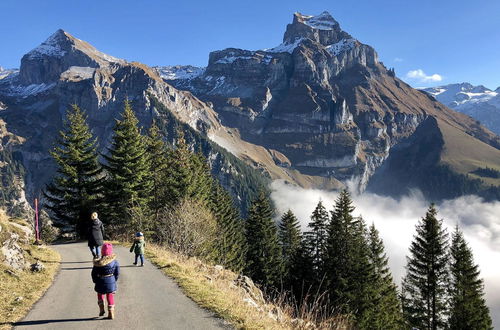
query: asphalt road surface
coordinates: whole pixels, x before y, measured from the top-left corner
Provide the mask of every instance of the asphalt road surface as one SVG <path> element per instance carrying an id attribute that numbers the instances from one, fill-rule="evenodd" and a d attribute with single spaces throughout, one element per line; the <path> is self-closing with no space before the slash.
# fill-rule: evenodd
<path id="1" fill-rule="evenodd" d="M 196 305 L 193 301 L 186 297 L 174 281 L 166 276 L 146 259 L 144 267 L 137 267 L 132 264 L 134 255 L 124 247 L 115 246 L 114 251 L 121 266 L 117 292 L 115 296 L 115 320 L 104 319 L 107 315 L 107 306 L 105 316 L 98 318 L 98 311 L 97 298 L 91 278 L 92 257 L 86 243 L 67 243 L 53 246 L 62 256 L 60 271 L 51 287 L 24 319 L 14 325 L 14 329 L 205 329 L 228 329 L 232 328 L 205 310 Z"/>

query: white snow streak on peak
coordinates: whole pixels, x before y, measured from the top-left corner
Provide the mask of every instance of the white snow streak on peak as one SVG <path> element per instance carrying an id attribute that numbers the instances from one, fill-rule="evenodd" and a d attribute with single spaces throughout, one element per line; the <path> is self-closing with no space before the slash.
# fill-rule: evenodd
<path id="1" fill-rule="evenodd" d="M 302 19 L 303 19 L 303 23 L 315 29 L 322 30 L 333 30 L 336 26 L 337 28 L 338 24 L 328 12 L 325 11 L 319 15 L 315 16 L 313 16 L 301 15 Z"/>
<path id="2" fill-rule="evenodd" d="M 43 83 L 39 84 L 33 84 L 25 86 L 21 85 L 12 85 L 8 87 L 10 87 L 7 91 L 7 95 L 25 98 L 41 93 L 50 89 L 56 85 L 56 83 L 47 84 Z"/>
<path id="3" fill-rule="evenodd" d="M 60 48 L 60 43 L 61 39 L 67 37 L 62 30 L 58 30 L 40 45 L 31 51 L 26 55 L 30 58 L 36 58 L 44 55 L 58 57 L 63 57 L 67 52 Z"/>
<path id="4" fill-rule="evenodd" d="M 229 55 L 219 59 L 214 63 L 219 64 L 230 64 L 238 60 L 252 60 L 259 61 L 265 64 L 270 64 L 273 58 L 273 56 L 264 54 L 257 52 L 251 52 L 250 54 L 246 55 L 236 55 L 232 52 L 230 52 Z"/>
<path id="5" fill-rule="evenodd" d="M 161 78 L 167 80 L 189 79 L 193 79 L 203 74 L 206 68 L 202 67 L 196 67 L 188 65 L 186 66 L 178 65 L 173 66 L 163 66 L 155 67 Z"/>
<path id="6" fill-rule="evenodd" d="M 11 75 L 19 72 L 19 70 L 17 69 L 4 69 L 4 68 L 0 66 L 0 80 L 6 78 Z"/>
<path id="7" fill-rule="evenodd" d="M 334 44 L 325 47 L 329 53 L 335 56 L 336 56 L 345 51 L 351 50 L 355 45 L 357 40 L 353 39 L 342 39 L 342 40 Z"/>
<path id="8" fill-rule="evenodd" d="M 277 53 L 285 53 L 283 52 L 293 53 L 294 49 L 298 47 L 304 38 L 298 38 L 292 43 L 283 43 L 273 48 L 267 49 L 262 50 L 266 52 Z"/>
<path id="9" fill-rule="evenodd" d="M 252 59 L 252 56 L 226 56 L 216 61 L 215 63 L 220 64 L 228 64 L 240 59 L 245 60 Z"/>

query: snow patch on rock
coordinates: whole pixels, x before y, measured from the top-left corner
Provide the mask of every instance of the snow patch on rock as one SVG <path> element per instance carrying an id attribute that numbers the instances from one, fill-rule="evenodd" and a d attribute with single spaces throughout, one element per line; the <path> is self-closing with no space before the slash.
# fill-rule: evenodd
<path id="1" fill-rule="evenodd" d="M 182 65 L 176 65 L 174 66 L 158 66 L 154 68 L 158 73 L 162 79 L 169 80 L 179 80 L 183 79 L 190 80 L 195 78 L 201 75 L 205 72 L 206 67 L 197 67 L 189 65 L 184 66 Z"/>
<path id="2" fill-rule="evenodd" d="M 61 78 L 66 79 L 72 79 L 81 80 L 90 79 L 94 76 L 95 68 L 88 67 L 72 66 L 70 68 L 61 74 Z"/>
<path id="3" fill-rule="evenodd" d="M 11 96 L 25 98 L 42 93 L 54 87 L 57 83 L 52 83 L 48 84 L 44 83 L 38 84 L 31 84 L 26 86 L 22 85 L 16 85 L 12 84 L 5 89 L 6 95 Z"/>
<path id="4" fill-rule="evenodd" d="M 6 78 L 11 75 L 14 74 L 18 73 L 20 71 L 17 69 L 4 69 L 4 68 L 0 66 L 0 80 Z"/>
<path id="5" fill-rule="evenodd" d="M 338 26 L 339 25 L 327 11 L 325 11 L 320 14 L 316 16 L 312 16 L 302 15 L 303 23 L 311 27 L 312 28 L 320 30 L 332 30 Z"/>
<path id="6" fill-rule="evenodd" d="M 43 43 L 26 54 L 27 58 L 34 59 L 39 58 L 44 56 L 57 57 L 63 57 L 67 52 L 61 48 L 60 43 L 61 38 L 64 33 L 62 30 L 58 30 L 47 39 Z"/>
<path id="7" fill-rule="evenodd" d="M 346 51 L 353 49 L 356 44 L 356 40 L 354 39 L 343 39 L 338 42 L 334 44 L 325 47 L 328 52 L 333 55 L 336 56 Z"/>
<path id="8" fill-rule="evenodd" d="M 273 48 L 268 49 L 264 49 L 265 52 L 274 53 L 284 53 L 286 52 L 291 54 L 300 44 L 304 39 L 305 38 L 298 38 L 292 43 L 283 43 Z"/>

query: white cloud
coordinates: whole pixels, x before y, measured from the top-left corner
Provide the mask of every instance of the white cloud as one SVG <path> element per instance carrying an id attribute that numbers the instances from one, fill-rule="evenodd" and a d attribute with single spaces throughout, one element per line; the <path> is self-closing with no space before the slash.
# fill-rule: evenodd
<path id="1" fill-rule="evenodd" d="M 420 82 L 424 83 L 433 82 L 438 82 L 443 80 L 442 76 L 438 74 L 427 75 L 422 69 L 416 69 L 418 70 L 413 70 L 409 71 L 406 75 L 406 78 L 414 80 Z"/>
<path id="2" fill-rule="evenodd" d="M 393 61 L 396 62 L 403 62 L 404 60 L 404 59 L 397 57 L 396 58 L 395 57 Z"/>
<path id="3" fill-rule="evenodd" d="M 500 202 L 486 202 L 477 196 L 465 196 L 453 200 L 445 201 L 437 206 L 439 218 L 444 220 L 448 233 L 452 232 L 456 224 L 460 226 L 474 253 L 475 262 L 479 264 L 482 278 L 485 282 L 486 299 L 496 328 L 500 326 L 500 263 L 496 262 L 500 257 Z M 415 192 L 410 196 L 403 197 L 398 200 L 369 193 L 353 196 L 355 215 L 362 215 L 367 224 L 375 223 L 383 239 L 389 258 L 389 264 L 398 286 L 405 272 L 406 258 L 409 246 L 415 233 L 415 226 L 425 214 L 429 204 L 423 197 L 421 193 Z M 302 227 L 305 231 L 312 212 L 320 198 L 328 209 L 332 209 L 338 193 L 311 189 L 307 189 L 285 184 L 281 181 L 274 181 L 271 186 L 272 192 L 271 196 L 276 206 L 279 216 L 290 208 L 300 221 Z"/>

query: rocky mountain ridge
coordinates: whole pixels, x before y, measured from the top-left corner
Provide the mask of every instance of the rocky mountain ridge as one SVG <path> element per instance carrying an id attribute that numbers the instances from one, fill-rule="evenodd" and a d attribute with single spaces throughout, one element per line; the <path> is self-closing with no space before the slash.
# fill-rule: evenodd
<path id="1" fill-rule="evenodd" d="M 87 112 L 89 124 L 95 136 L 99 138 L 101 152 L 105 152 L 111 138 L 115 119 L 123 109 L 123 103 L 126 98 L 131 101 L 141 125 L 148 128 L 154 118 L 166 122 L 166 116 L 173 115 L 169 119 L 171 125 L 187 124 L 184 129 L 191 137 L 196 135 L 216 137 L 221 136 L 227 141 L 238 143 L 238 138 L 221 125 L 217 115 L 209 106 L 188 92 L 178 90 L 163 81 L 155 70 L 137 62 L 130 62 L 107 55 L 97 50 L 89 44 L 74 37 L 62 30 L 58 30 L 43 43 L 25 55 L 21 60 L 20 70 L 9 74 L 0 80 L 0 104 L 2 108 L 0 118 L 5 128 L 5 136 L 13 136 L 18 143 L 10 143 L 8 139 L 3 139 L 1 145 L 6 154 L 5 159 L 11 159 L 6 163 L 20 163 L 24 170 L 14 174 L 26 189 L 28 200 L 41 195 L 41 191 L 55 172 L 55 166 L 48 152 L 53 146 L 58 133 L 61 128 L 66 109 L 72 104 L 77 104 Z M 230 161 L 215 148 L 206 143 L 204 151 L 227 185 L 236 187 L 233 181 L 242 173 L 235 173 L 235 164 L 236 158 Z M 240 147 L 250 150 L 256 149 L 255 154 L 267 155 L 264 149 L 260 147 L 242 143 Z M 277 175 L 284 175 L 275 164 Z M 201 143 L 199 138 L 193 138 L 192 143 Z M 169 137 L 171 143 L 176 139 L 172 133 Z"/>
<path id="2" fill-rule="evenodd" d="M 347 185 L 361 191 L 367 187 L 372 177 L 388 162 L 391 153 L 404 145 L 416 143 L 412 136 L 426 128 L 438 131 L 445 141 L 437 146 L 433 163 L 425 164 L 427 172 L 444 163 L 452 173 L 466 176 L 480 166 L 500 169 L 500 139 L 468 116 L 452 111 L 427 94 L 412 88 L 400 80 L 379 61 L 375 49 L 355 39 L 341 28 L 331 15 L 325 12 L 317 16 L 294 14 L 293 22 L 287 26 L 282 43 L 274 48 L 254 51 L 231 48 L 210 53 L 207 68 L 180 66 L 151 68 L 145 65 L 109 56 L 62 30 L 58 30 L 44 42 L 22 58 L 20 70 L 11 72 L 0 80 L 0 118 L 5 124 L 7 134 L 19 143 L 2 142 L 5 158 L 15 160 L 22 165 L 22 169 L 12 171 L 16 177 L 24 177 L 28 199 L 37 196 L 56 170 L 48 153 L 61 127 L 65 111 L 70 104 L 76 103 L 88 113 L 90 127 L 101 142 L 101 151 L 105 153 L 112 134 L 112 128 L 126 98 L 130 100 L 142 125 L 148 128 L 153 118 L 160 120 L 170 142 L 175 141 L 174 126 L 182 124 L 194 144 L 202 147 L 214 171 L 233 192 L 238 200 L 249 200 L 237 187 L 245 186 L 241 171 L 247 171 L 237 158 L 249 164 L 271 179 L 280 179 L 309 188 L 337 189 Z M 457 148 L 446 138 L 463 135 L 474 150 L 486 150 L 499 159 L 487 157 L 488 162 L 481 162 L 481 155 L 464 155 L 452 152 Z M 488 180 L 488 184 L 500 185 L 499 180 Z M 383 171 L 384 175 L 392 176 L 391 171 Z M 475 144 L 488 147 L 474 148 Z"/>
<path id="3" fill-rule="evenodd" d="M 315 16 L 311 16 L 295 13 L 291 24 L 287 26 L 282 43 L 276 47 L 254 51 L 230 48 L 210 53 L 207 67 L 192 77 L 164 78 L 178 89 L 188 90 L 204 101 L 212 104 L 223 125 L 236 129 L 244 140 L 280 152 L 287 166 L 304 174 L 326 178 L 333 178 L 352 185 L 362 191 L 366 188 L 372 176 L 386 160 L 390 153 L 391 149 L 411 136 L 428 117 L 433 117 L 483 142 L 498 148 L 500 139 L 468 117 L 450 110 L 422 92 L 415 90 L 395 76 L 394 71 L 385 67 L 372 47 L 362 43 L 340 28 L 339 24 L 327 11 Z"/>

